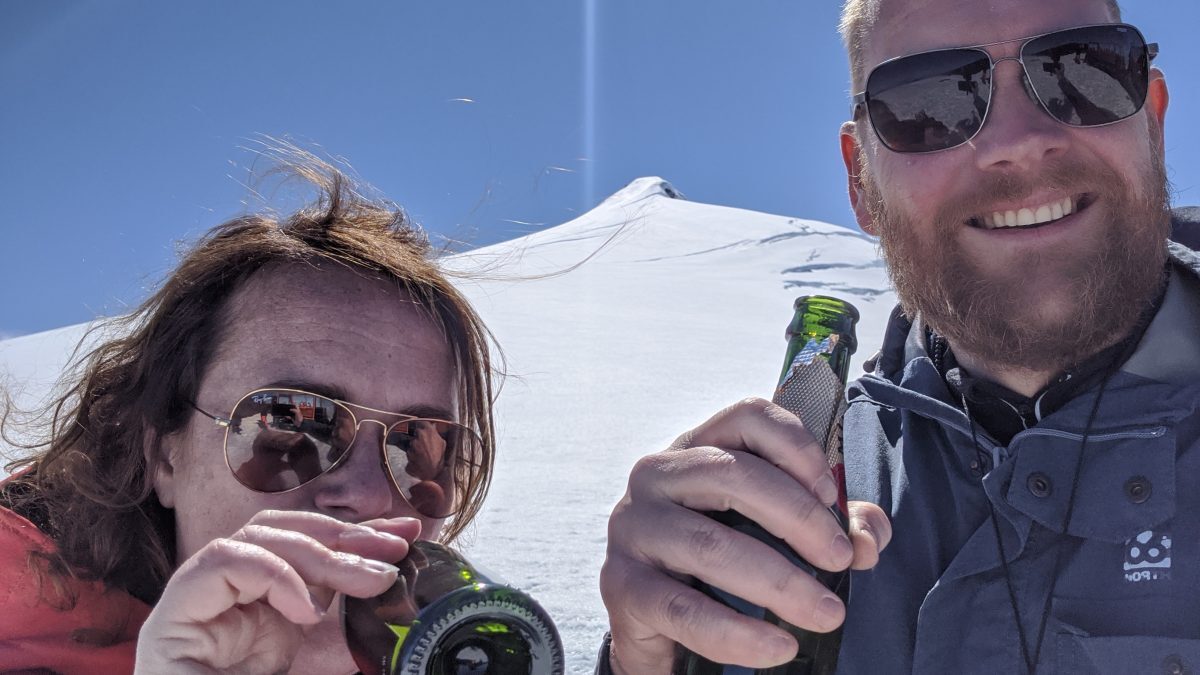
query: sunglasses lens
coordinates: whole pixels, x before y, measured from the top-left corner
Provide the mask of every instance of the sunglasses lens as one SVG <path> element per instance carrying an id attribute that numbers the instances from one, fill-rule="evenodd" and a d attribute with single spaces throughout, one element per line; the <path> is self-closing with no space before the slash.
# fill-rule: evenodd
<path id="1" fill-rule="evenodd" d="M 312 394 L 283 390 L 256 391 L 242 399 L 235 408 L 227 431 L 225 449 L 229 465 L 238 481 L 249 488 L 262 492 L 279 492 L 295 488 L 316 478 L 337 462 L 349 446 L 355 431 L 354 421 L 346 409 L 332 400 Z"/>
<path id="2" fill-rule="evenodd" d="M 451 515 L 453 504 L 455 464 L 457 457 L 472 456 L 476 436 L 465 427 L 442 420 L 416 419 L 403 421 L 392 426 L 387 435 L 385 446 L 389 469 L 398 490 L 421 515 L 438 518 Z"/>
<path id="3" fill-rule="evenodd" d="M 953 49 L 918 54 L 885 62 L 873 70 L 866 85 L 868 114 L 879 138 L 890 149 L 897 152 L 927 152 L 950 148 L 966 142 L 980 129 L 987 109 L 991 90 L 990 61 L 985 52 L 975 49 Z"/>
<path id="4" fill-rule="evenodd" d="M 256 491 L 274 493 L 296 488 L 320 476 L 339 462 L 354 441 L 357 425 L 355 418 L 346 405 L 315 394 L 291 390 L 260 390 L 247 395 L 236 406 L 227 429 L 225 449 L 229 466 L 239 482 Z M 437 519 L 453 515 L 456 465 L 461 458 L 473 458 L 480 447 L 479 437 L 467 428 L 449 421 L 413 418 L 394 423 L 387 430 L 384 445 L 388 468 L 394 483 L 404 498 L 423 516 Z"/>
<path id="5" fill-rule="evenodd" d="M 1106 25 L 1065 30 L 1030 41 L 1023 50 L 1022 59 L 1031 84 L 1049 115 L 1066 124 L 1076 126 L 1091 126 L 1107 124 L 1130 117 L 1142 108 L 1147 94 L 1149 63 L 1147 47 L 1141 35 L 1129 25 Z"/>

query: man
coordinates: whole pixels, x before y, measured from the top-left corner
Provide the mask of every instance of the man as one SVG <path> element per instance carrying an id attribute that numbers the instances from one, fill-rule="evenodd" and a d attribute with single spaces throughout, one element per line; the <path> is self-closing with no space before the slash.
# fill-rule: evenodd
<path id="1" fill-rule="evenodd" d="M 690 588 L 693 577 L 738 595 L 805 629 L 827 631 L 845 623 L 838 672 L 1190 672 L 1200 667 L 1200 521 L 1200 262 L 1200 255 L 1167 241 L 1171 225 L 1163 158 L 1167 88 L 1161 72 L 1147 65 L 1154 51 L 1107 0 L 848 0 L 842 16 L 857 104 L 840 137 L 854 213 L 863 230 L 878 236 L 904 311 L 894 313 L 872 373 L 850 386 L 844 443 L 852 517 L 847 538 L 827 511 L 837 492 L 814 441 L 793 416 L 764 401 L 744 401 L 721 412 L 634 468 L 626 495 L 613 512 L 600 588 L 610 615 L 611 641 L 599 668 L 641 675 L 670 672 L 679 645 L 719 662 L 762 668 L 788 661 L 797 643 L 781 629 L 737 614 Z M 849 606 L 766 547 L 701 514 L 736 509 L 784 540 L 811 563 L 830 570 L 854 568 Z"/>

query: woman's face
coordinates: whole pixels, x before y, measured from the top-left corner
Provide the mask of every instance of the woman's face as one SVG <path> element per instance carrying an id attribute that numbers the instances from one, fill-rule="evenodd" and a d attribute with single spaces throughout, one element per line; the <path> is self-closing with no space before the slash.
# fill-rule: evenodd
<path id="1" fill-rule="evenodd" d="M 268 268 L 251 278 L 230 300 L 227 332 L 202 382 L 195 403 L 201 409 L 224 418 L 247 392 L 274 386 L 309 390 L 378 410 L 456 420 L 455 374 L 450 348 L 432 320 L 392 283 L 327 262 L 321 269 L 305 263 Z M 337 468 L 292 491 L 269 495 L 247 489 L 232 476 L 223 451 L 225 430 L 197 411 L 183 430 L 165 439 L 154 486 L 161 502 L 175 511 L 177 562 L 182 562 L 210 541 L 233 534 L 260 511 L 267 509 L 318 512 L 350 523 L 401 515 L 422 520 L 422 538 L 436 539 L 443 521 L 421 516 L 399 493 L 384 469 L 380 447 L 383 425 L 360 422 L 377 418 L 390 425 L 399 418 L 355 409 L 360 425 L 346 459 Z M 295 664 L 313 672 L 332 672 L 351 667 L 336 620 L 337 612 L 330 612 L 331 619 L 312 632 Z"/>
<path id="2" fill-rule="evenodd" d="M 225 417 L 243 395 L 257 388 L 280 386 L 311 390 L 375 409 L 422 416 L 456 419 L 455 377 L 450 348 L 431 320 L 394 284 L 327 262 L 322 269 L 304 263 L 267 268 L 250 279 L 230 300 L 227 332 L 202 382 L 195 403 L 200 409 Z M 223 451 L 224 429 L 197 412 L 187 428 L 164 441 L 164 463 L 155 480 L 158 497 L 176 512 L 178 562 L 186 559 L 211 540 L 230 535 L 263 509 L 312 511 L 353 523 L 394 515 L 422 518 L 422 538 L 436 538 L 442 521 L 420 516 L 399 494 L 383 468 L 380 444 L 382 425 L 362 423 L 349 456 L 338 468 L 294 490 L 279 494 L 262 494 L 243 487 L 230 472 Z M 376 416 L 356 408 L 360 421 Z M 377 416 L 388 424 L 396 417 Z"/>
<path id="3" fill-rule="evenodd" d="M 275 386 L 309 390 L 379 410 L 455 420 L 455 375 L 450 348 L 432 321 L 394 284 L 326 262 L 322 269 L 304 263 L 267 268 L 250 279 L 230 300 L 227 333 L 204 377 L 195 402 L 199 408 L 223 418 L 248 391 Z M 380 447 L 382 424 L 361 423 L 348 457 L 335 469 L 290 492 L 270 495 L 251 491 L 237 481 L 227 465 L 223 449 L 225 430 L 197 411 L 182 431 L 164 439 L 162 464 L 155 477 L 156 494 L 165 506 L 175 509 L 178 563 L 212 540 L 233 534 L 258 512 L 267 509 L 318 512 L 350 523 L 400 515 L 422 519 L 422 538 L 436 538 L 443 522 L 422 516 L 400 495 L 384 469 Z M 389 425 L 399 418 L 355 409 L 358 420 L 380 419 Z"/>

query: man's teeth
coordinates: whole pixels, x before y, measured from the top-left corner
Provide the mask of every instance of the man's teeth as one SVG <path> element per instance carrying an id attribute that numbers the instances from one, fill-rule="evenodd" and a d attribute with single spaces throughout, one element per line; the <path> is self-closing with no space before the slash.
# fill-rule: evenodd
<path id="1" fill-rule="evenodd" d="M 1034 209 L 1026 208 L 1013 211 L 997 211 L 984 218 L 985 227 L 989 229 L 1037 225 L 1058 220 L 1072 214 L 1075 210 L 1073 197 L 1067 197 L 1062 200 L 1043 205 Z"/>

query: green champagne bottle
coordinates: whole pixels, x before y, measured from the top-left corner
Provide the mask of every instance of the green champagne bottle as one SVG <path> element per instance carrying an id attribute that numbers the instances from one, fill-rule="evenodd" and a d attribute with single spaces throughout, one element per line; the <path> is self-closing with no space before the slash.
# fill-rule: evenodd
<path id="1" fill-rule="evenodd" d="M 398 564 L 401 572 L 393 586 L 379 597 L 367 598 L 344 597 L 342 607 L 343 626 L 351 655 L 363 675 L 563 675 L 565 671 L 563 645 L 552 620 L 542 607 L 527 594 L 487 576 L 454 550 L 436 543 L 422 540 L 412 543 L 408 556 Z"/>
<path id="2" fill-rule="evenodd" d="M 802 296 L 795 301 L 793 318 L 787 329 L 787 348 L 783 367 L 773 401 L 798 416 L 818 441 L 822 442 L 833 474 L 839 486 L 838 503 L 831 510 L 845 531 L 848 526 L 848 519 L 841 437 L 841 421 L 845 408 L 845 394 L 850 358 L 857 346 L 855 329 L 860 314 L 849 302 L 826 296 Z M 793 635 L 799 643 L 798 655 L 791 661 L 776 667 L 756 669 L 714 663 L 690 651 L 684 652 L 676 672 L 686 675 L 834 675 L 841 641 L 841 628 L 827 634 L 808 631 L 787 623 L 769 611 L 697 580 L 696 586 L 711 597 L 744 614 L 779 626 Z M 848 571 L 828 572 L 808 564 L 783 541 L 734 510 L 707 514 L 720 522 L 764 542 L 797 566 L 811 574 L 845 602 L 848 598 L 850 577 Z"/>

